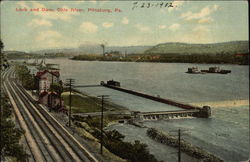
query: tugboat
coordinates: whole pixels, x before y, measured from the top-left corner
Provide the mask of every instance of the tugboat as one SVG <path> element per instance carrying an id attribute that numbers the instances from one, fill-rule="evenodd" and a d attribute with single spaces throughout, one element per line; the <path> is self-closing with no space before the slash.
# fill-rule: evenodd
<path id="1" fill-rule="evenodd" d="M 120 87 L 120 82 L 112 80 L 108 80 L 106 84 L 104 81 L 101 81 L 101 85 L 106 85 L 111 86 Z"/>
<path id="2" fill-rule="evenodd" d="M 198 74 L 201 72 L 198 70 L 198 67 L 192 67 L 187 69 L 189 70 L 185 73 Z"/>

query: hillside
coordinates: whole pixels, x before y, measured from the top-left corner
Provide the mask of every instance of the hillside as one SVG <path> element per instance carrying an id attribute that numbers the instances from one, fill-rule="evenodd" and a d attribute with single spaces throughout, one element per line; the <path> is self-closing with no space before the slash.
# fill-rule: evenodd
<path id="1" fill-rule="evenodd" d="M 34 51 L 34 53 L 41 54 L 46 54 L 44 53 L 51 54 L 59 53 L 64 54 L 78 55 L 87 54 L 102 54 L 103 51 L 102 50 L 101 46 L 97 44 L 84 44 L 77 48 L 71 48 L 53 49 L 47 49 L 36 51 Z M 126 54 L 140 53 L 140 54 L 145 52 L 148 49 L 152 47 L 153 46 L 106 46 L 105 49 L 106 52 L 114 51 L 118 51 L 122 54 L 128 53 Z"/>
<path id="2" fill-rule="evenodd" d="M 159 44 L 145 51 L 145 54 L 187 54 L 185 55 L 194 54 L 223 54 L 229 53 L 227 54 L 244 53 L 248 53 L 249 51 L 249 42 L 247 41 L 231 41 L 233 42 L 229 42 L 210 44 L 197 44 L 177 43 L 165 43 Z"/>

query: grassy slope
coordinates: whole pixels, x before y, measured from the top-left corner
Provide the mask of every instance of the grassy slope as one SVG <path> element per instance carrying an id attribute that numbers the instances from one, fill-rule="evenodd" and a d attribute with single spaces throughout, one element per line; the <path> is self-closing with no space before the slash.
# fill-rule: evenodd
<path id="1" fill-rule="evenodd" d="M 72 96 L 72 112 L 75 113 L 81 113 L 96 112 L 100 112 L 101 110 L 101 101 L 99 98 L 87 96 L 87 95 L 77 93 L 73 93 Z M 118 105 L 117 105 L 110 103 L 105 103 L 104 111 L 112 111 L 125 109 L 125 108 Z M 69 94 L 70 93 L 66 92 L 62 94 L 62 99 L 63 97 L 64 102 L 68 107 L 69 103 Z"/>
<path id="2" fill-rule="evenodd" d="M 235 41 L 231 42 L 220 43 L 210 44 L 197 44 L 177 43 L 165 43 L 159 44 L 144 52 L 147 54 L 209 54 L 228 53 L 232 54 L 239 53 L 244 53 L 248 52 L 249 46 L 248 41 Z"/>

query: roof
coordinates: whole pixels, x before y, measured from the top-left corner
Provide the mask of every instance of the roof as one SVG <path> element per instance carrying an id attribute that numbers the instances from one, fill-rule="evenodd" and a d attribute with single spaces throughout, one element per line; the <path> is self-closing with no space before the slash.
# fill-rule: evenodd
<path id="1" fill-rule="evenodd" d="M 48 72 L 49 73 L 57 77 L 61 76 L 60 75 L 59 71 L 54 71 L 45 70 L 37 72 L 36 77 L 40 78 L 41 76 Z"/>

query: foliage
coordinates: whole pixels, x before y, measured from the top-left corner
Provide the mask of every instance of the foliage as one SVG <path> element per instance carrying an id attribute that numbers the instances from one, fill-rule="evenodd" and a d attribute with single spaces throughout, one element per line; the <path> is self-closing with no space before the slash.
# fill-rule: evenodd
<path id="1" fill-rule="evenodd" d="M 14 123 L 10 118 L 12 117 L 11 107 L 6 98 L 2 97 L 1 98 L 1 107 L 2 111 L 1 120 L 1 129 L 0 134 L 1 140 L 0 149 L 2 150 L 2 154 L 6 156 L 16 157 L 17 161 L 25 161 L 25 160 L 27 156 L 24 150 L 22 145 L 19 144 L 19 142 L 21 138 L 24 133 L 24 131 L 16 127 Z"/>
<path id="2" fill-rule="evenodd" d="M 1 39 L 0 42 L 0 49 L 2 53 L 3 47 L 4 49 L 4 45 Z"/>
<path id="3" fill-rule="evenodd" d="M 50 85 L 50 91 L 53 91 L 57 93 L 58 95 L 59 93 L 59 97 L 63 92 L 64 90 L 62 85 L 58 83 L 54 83 Z"/>
<path id="4" fill-rule="evenodd" d="M 134 143 L 128 142 L 123 141 L 125 137 L 125 136 L 120 133 L 116 130 L 111 130 L 113 131 L 104 131 L 103 133 L 103 137 L 104 145 L 109 151 L 122 158 L 132 162 L 157 162 L 157 159 L 151 154 L 149 152 L 146 144 L 140 143 L 140 141 L 134 141 Z M 98 117 L 93 117 L 89 116 L 85 119 L 75 115 L 74 118 L 76 120 L 75 122 L 77 126 L 83 128 L 90 133 L 96 138 L 99 139 L 101 138 L 100 123 L 100 118 Z M 111 118 L 111 116 L 105 116 L 104 121 L 104 128 L 106 124 L 108 119 L 106 118 Z M 85 122 L 89 126 L 84 126 L 78 122 L 77 121 Z"/>
<path id="5" fill-rule="evenodd" d="M 36 88 L 35 84 L 35 80 L 34 76 L 30 73 L 30 70 L 26 67 L 28 66 L 22 65 L 16 65 L 15 69 L 16 71 L 16 73 L 19 79 L 24 87 L 25 88 L 29 90 L 35 90 Z"/>
<path id="6" fill-rule="evenodd" d="M 92 61 L 99 60 L 103 57 L 100 55 L 77 55 L 79 56 L 75 56 L 71 59 L 76 60 L 85 60 Z"/>
<path id="7" fill-rule="evenodd" d="M 137 140 L 133 142 L 135 143 L 125 142 L 123 141 L 124 137 L 122 134 L 120 134 L 117 130 L 113 130 L 105 133 L 106 135 L 106 137 L 104 141 L 104 146 L 112 152 L 117 155 L 132 162 L 157 162 L 158 160 L 151 154 L 150 154 L 146 144 L 141 143 Z"/>
<path id="8" fill-rule="evenodd" d="M 98 57 L 88 56 L 82 55 L 76 56 L 72 59 L 76 60 L 101 61 L 119 61 L 128 62 L 126 61 L 132 62 L 130 61 L 137 62 L 159 62 L 180 63 L 211 63 L 220 64 L 224 63 L 231 64 L 245 64 L 243 65 L 249 64 L 249 54 L 245 53 L 241 53 L 245 56 L 239 56 L 232 54 L 223 52 L 221 53 L 213 54 L 209 53 L 197 54 L 181 54 L 171 53 L 165 54 L 161 53 L 151 54 L 153 53 L 145 54 L 134 54 L 124 58 L 114 57 Z"/>

